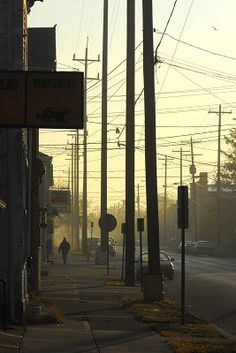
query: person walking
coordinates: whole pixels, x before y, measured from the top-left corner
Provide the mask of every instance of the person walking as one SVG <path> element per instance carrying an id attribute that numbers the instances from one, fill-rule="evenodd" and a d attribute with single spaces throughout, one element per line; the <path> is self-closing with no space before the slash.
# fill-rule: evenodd
<path id="1" fill-rule="evenodd" d="M 70 250 L 70 243 L 67 241 L 65 237 L 64 237 L 62 242 L 61 242 L 59 246 L 58 253 L 61 251 L 62 253 L 63 263 L 66 264 L 67 260 L 67 256 Z"/>

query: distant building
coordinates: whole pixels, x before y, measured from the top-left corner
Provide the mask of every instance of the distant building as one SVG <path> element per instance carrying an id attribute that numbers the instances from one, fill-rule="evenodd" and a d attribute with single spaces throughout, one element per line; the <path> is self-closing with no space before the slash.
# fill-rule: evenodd
<path id="1" fill-rule="evenodd" d="M 193 188 L 191 184 L 190 199 L 190 227 L 193 228 L 194 222 L 193 202 L 196 202 L 197 210 L 197 230 L 198 240 L 209 240 L 217 243 L 218 229 L 218 225 L 220 230 L 220 240 L 222 252 L 236 254 L 236 220 L 235 216 L 236 202 L 236 192 L 235 188 L 222 188 L 219 194 L 215 186 L 216 185 L 208 185 L 208 174 L 203 172 L 199 174 L 199 179 L 196 185 L 196 201 L 193 200 Z M 218 196 L 220 199 L 220 206 L 218 209 Z M 192 234 L 194 233 L 192 228 Z"/>

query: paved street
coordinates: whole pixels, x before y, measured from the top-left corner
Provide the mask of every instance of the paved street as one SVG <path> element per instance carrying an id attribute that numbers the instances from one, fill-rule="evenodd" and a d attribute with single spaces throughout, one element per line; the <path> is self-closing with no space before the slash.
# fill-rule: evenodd
<path id="1" fill-rule="evenodd" d="M 224 258 L 198 257 L 186 255 L 186 301 L 188 308 L 201 317 L 214 323 L 224 330 L 234 335 L 236 335 L 236 258 Z M 171 254 L 177 260 L 175 261 L 176 275 L 174 281 L 166 281 L 166 295 L 174 298 L 180 301 L 180 254 Z"/>
<path id="2" fill-rule="evenodd" d="M 236 336 L 236 258 L 222 258 L 201 256 L 197 256 L 186 255 L 186 304 L 188 308 L 201 318 L 214 323 L 219 327 L 229 333 Z M 181 282 L 180 269 L 181 267 L 180 254 L 176 253 L 169 253 L 175 260 L 175 277 L 173 281 L 166 279 L 165 282 L 165 295 L 176 300 L 178 302 L 180 302 L 180 288 Z M 118 260 L 121 249 L 118 249 L 119 254 L 114 260 L 117 266 L 119 266 Z M 137 249 L 135 254 L 139 254 L 139 250 Z"/>

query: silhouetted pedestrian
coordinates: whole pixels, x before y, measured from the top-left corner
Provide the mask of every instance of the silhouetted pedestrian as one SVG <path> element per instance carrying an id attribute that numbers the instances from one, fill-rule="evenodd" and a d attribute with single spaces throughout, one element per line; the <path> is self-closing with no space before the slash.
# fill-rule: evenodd
<path id="1" fill-rule="evenodd" d="M 59 247 L 58 252 L 62 251 L 62 255 L 64 264 L 66 264 L 67 258 L 67 256 L 70 250 L 70 244 L 66 239 L 65 237 L 64 237 L 62 242 L 60 243 Z"/>

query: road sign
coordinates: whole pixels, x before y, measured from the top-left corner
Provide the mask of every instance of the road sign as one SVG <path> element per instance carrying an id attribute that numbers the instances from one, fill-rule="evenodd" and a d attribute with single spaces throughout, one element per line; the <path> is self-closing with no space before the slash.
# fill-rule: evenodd
<path id="1" fill-rule="evenodd" d="M 188 187 L 186 186 L 178 186 L 178 228 L 181 229 L 187 229 L 189 226 L 189 219 L 188 200 Z"/>
<path id="2" fill-rule="evenodd" d="M 185 322 L 185 229 L 187 229 L 189 225 L 187 224 L 189 223 L 188 216 L 188 187 L 186 186 L 178 186 L 178 228 L 181 229 L 181 245 L 182 243 L 181 252 L 181 323 L 184 324 Z"/>
<path id="3" fill-rule="evenodd" d="M 0 125 L 5 126 L 47 128 L 70 128 L 83 129 L 83 73 L 79 72 L 16 72 L 8 71 L 6 72 L 0 72 Z"/>
<path id="4" fill-rule="evenodd" d="M 137 221 L 137 230 L 143 232 L 144 230 L 144 218 L 138 218 Z"/>
<path id="5" fill-rule="evenodd" d="M 116 228 L 117 222 L 116 218 L 113 215 L 109 214 L 105 214 L 101 216 L 98 222 L 99 226 L 102 231 L 105 231 L 110 232 Z"/>
<path id="6" fill-rule="evenodd" d="M 71 211 L 70 202 L 70 191 L 68 190 L 50 190 L 49 193 L 49 203 L 51 207 L 55 208 L 58 212 L 59 213 L 70 213 Z"/>

